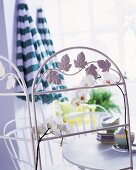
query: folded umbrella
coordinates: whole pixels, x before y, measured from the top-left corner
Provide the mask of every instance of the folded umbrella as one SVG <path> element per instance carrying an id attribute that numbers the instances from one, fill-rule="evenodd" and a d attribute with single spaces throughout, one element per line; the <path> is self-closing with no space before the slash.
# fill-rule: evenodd
<path id="1" fill-rule="evenodd" d="M 45 48 L 46 53 L 48 57 L 52 56 L 55 52 L 53 42 L 51 36 L 51 35 L 47 21 L 47 19 L 45 17 L 44 12 L 42 8 L 39 8 L 37 11 L 37 25 L 38 31 L 41 37 L 41 39 Z M 51 61 L 52 68 L 58 68 L 57 61 L 57 59 L 52 58 Z M 64 89 L 67 87 L 65 86 L 61 84 L 62 85 L 53 86 L 52 84 L 52 89 Z M 59 100 L 62 101 L 66 100 L 68 99 L 60 94 L 58 94 L 57 95 L 59 95 Z M 60 74 L 60 76 L 64 83 L 64 78 L 62 74 Z M 55 95 L 56 96 L 56 93 Z"/>
<path id="2" fill-rule="evenodd" d="M 42 8 L 39 8 L 37 11 L 37 25 L 38 31 L 41 37 L 41 39 L 46 50 L 46 53 L 51 56 L 55 53 L 53 42 L 51 36 L 51 35 L 47 21 L 47 19 L 46 19 Z"/>
<path id="3" fill-rule="evenodd" d="M 41 38 L 35 26 L 32 18 L 29 13 L 28 5 L 26 4 L 24 0 L 20 0 L 18 6 L 18 13 L 17 32 L 17 66 L 22 74 L 28 88 L 28 91 L 30 95 L 30 99 L 31 99 L 31 95 L 32 89 L 31 90 L 33 80 L 35 76 L 37 71 L 44 61 L 48 56 L 44 46 L 43 45 Z M 56 94 L 50 93 L 52 94 L 48 94 L 36 97 L 36 100 L 42 100 L 44 104 L 45 103 L 49 104 L 50 103 L 55 99 L 57 99 L 62 96 L 60 94 Z M 41 80 L 38 86 L 38 91 L 48 90 L 52 90 L 52 86 L 45 80 L 47 79 L 41 79 Z M 37 83 L 40 78 L 43 72 L 44 72 L 50 67 L 50 63 L 49 65 L 46 64 L 41 71 L 41 72 L 38 77 L 37 81 Z M 18 85 L 16 90 L 21 92 L 21 90 Z"/>

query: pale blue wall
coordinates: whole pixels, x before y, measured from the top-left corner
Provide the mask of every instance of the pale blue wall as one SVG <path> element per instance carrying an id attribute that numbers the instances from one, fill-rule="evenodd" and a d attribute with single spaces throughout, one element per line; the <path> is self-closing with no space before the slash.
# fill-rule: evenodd
<path id="1" fill-rule="evenodd" d="M 17 13 L 16 6 L 18 2 L 18 0 L 0 0 L 0 55 L 2 55 L 10 59 L 11 60 L 15 63 L 16 63 L 16 29 Z M 10 96 L 7 100 L 7 97 L 0 97 L 0 135 L 2 135 L 4 124 L 10 120 L 14 119 L 15 115 L 14 108 L 13 100 Z M 5 146 L 3 139 L 0 139 L 0 170 L 15 170 L 15 167 L 14 167 L 10 157 Z M 36 20 L 36 12 L 37 0 L 26 0 L 27 3 L 28 1 L 29 8 L 33 17 L 34 20 Z M 5 88 L 0 85 L 0 91 L 1 91 Z"/>
<path id="2" fill-rule="evenodd" d="M 0 55 L 2 55 L 6 57 L 11 59 L 11 57 L 15 48 L 15 44 L 13 42 L 13 38 L 15 34 L 13 34 L 14 29 L 12 28 L 14 27 L 13 20 L 14 20 L 13 16 L 14 16 L 13 12 L 15 8 L 15 2 L 14 0 L 8 2 L 12 2 L 12 6 L 11 5 L 11 4 L 8 5 L 6 0 L 0 0 Z M 6 122 L 14 118 L 14 111 L 12 98 L 2 97 L 0 97 L 0 134 L 1 136 L 3 132 L 3 128 Z M 3 139 L 0 139 L 0 170 L 15 170 L 15 169 L 11 160 L 11 158 L 10 158 L 4 143 Z M 0 86 L 0 91 L 2 91 L 4 87 Z M 9 9 L 10 7 L 10 10 L 7 9 L 7 4 Z M 9 31 L 9 34 L 6 33 Z M 14 8 L 11 7 L 13 7 L 14 5 Z M 8 13 L 8 17 L 7 15 Z"/>
<path id="3" fill-rule="evenodd" d="M 0 0 L 0 55 L 2 55 L 8 58 L 14 62 L 15 64 L 16 62 L 16 29 L 17 13 L 16 6 L 18 2 L 18 0 Z M 10 120 L 14 119 L 15 115 L 14 108 L 13 100 L 10 98 L 7 99 L 7 96 L 6 98 L 0 97 L 0 135 L 2 135 L 4 124 Z M 0 170 L 15 170 L 8 153 L 3 140 L 1 138 L 0 140 Z M 29 8 L 35 22 L 36 22 L 36 7 L 39 6 L 45 2 L 45 0 L 26 0 L 26 1 L 28 4 Z M 3 87 L 1 85 L 0 87 L 0 91 L 2 91 Z"/>

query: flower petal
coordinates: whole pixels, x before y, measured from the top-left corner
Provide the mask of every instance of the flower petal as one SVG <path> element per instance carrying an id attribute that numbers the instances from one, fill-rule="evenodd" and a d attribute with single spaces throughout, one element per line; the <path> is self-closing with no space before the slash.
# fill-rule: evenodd
<path id="1" fill-rule="evenodd" d="M 5 74 L 5 67 L 4 67 L 2 62 L 0 62 L 0 77 L 3 77 Z"/>

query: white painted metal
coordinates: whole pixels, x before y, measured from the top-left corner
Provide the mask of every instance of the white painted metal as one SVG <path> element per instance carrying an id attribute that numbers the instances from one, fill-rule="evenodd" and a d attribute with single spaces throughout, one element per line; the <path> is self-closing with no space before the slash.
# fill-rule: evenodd
<path id="1" fill-rule="evenodd" d="M 101 126 L 102 120 L 103 118 L 109 116 L 110 116 L 110 114 L 105 108 L 101 106 L 96 104 L 91 104 L 93 105 L 87 105 L 88 108 L 90 108 L 90 110 L 86 112 L 76 113 L 78 112 L 66 116 L 66 121 L 70 123 L 70 122 L 73 118 L 74 122 L 74 125 L 72 125 L 76 127 L 76 132 L 85 131 L 87 131 L 89 129 L 94 129 L 98 128 L 96 129 L 103 127 Z M 100 112 L 92 112 L 91 109 L 95 107 L 96 108 L 100 108 L 103 110 Z M 96 127 L 93 127 L 93 116 L 97 117 L 96 118 Z M 85 118 L 87 118 L 89 122 L 89 126 L 85 121 Z M 78 122 L 78 118 L 81 118 L 82 121 L 79 124 Z"/>
<path id="2" fill-rule="evenodd" d="M 91 48 L 87 47 L 79 46 L 75 46 L 77 47 L 72 47 L 66 48 L 57 52 L 50 57 L 51 58 L 46 59 L 37 72 L 33 82 L 32 89 L 32 103 L 34 116 L 35 122 L 35 127 L 37 131 L 37 118 L 38 114 L 36 111 L 35 100 L 35 96 L 38 95 L 46 94 L 51 93 L 64 92 L 73 91 L 79 89 L 84 89 L 97 88 L 104 87 L 117 86 L 120 90 L 124 98 L 125 117 L 125 123 L 118 125 L 109 127 L 111 128 L 118 127 L 123 127 L 123 126 L 128 128 L 128 137 L 129 145 L 130 163 L 130 169 L 134 170 L 133 169 L 133 166 L 132 151 L 130 139 L 130 123 L 129 110 L 127 94 L 126 86 L 124 78 L 120 70 L 117 66 L 107 55 L 96 49 Z M 100 55 L 111 63 L 114 68 L 110 70 L 114 70 L 118 75 L 120 77 L 119 82 L 118 82 L 115 84 L 111 84 L 107 86 L 103 84 L 98 85 L 91 87 L 84 87 L 70 88 L 59 90 L 54 90 L 50 91 L 46 90 L 47 91 L 38 92 L 36 91 L 37 89 L 36 81 L 39 74 L 46 63 L 47 63 L 53 58 L 57 57 L 57 59 L 61 56 L 62 58 L 61 54 L 63 55 L 65 51 L 66 54 L 72 51 L 73 50 L 78 50 L 82 51 L 87 50 L 95 53 Z M 66 137 L 88 133 L 109 129 L 107 128 L 99 128 L 97 129 L 93 129 L 85 131 L 74 133 L 69 134 L 58 137 L 52 136 L 54 137 L 47 137 L 42 140 L 44 141 L 50 140 L 58 138 Z M 80 70 L 76 73 L 70 74 L 71 77 L 76 74 L 80 72 Z M 38 138 L 39 136 L 37 132 L 36 137 L 38 143 Z M 40 170 L 42 170 L 42 167 L 40 167 Z M 43 73 L 43 77 L 44 75 L 46 73 Z M 64 75 L 68 75 L 66 74 L 64 73 Z M 90 63 L 92 62 L 90 61 L 89 61 Z M 62 73 L 61 70 L 60 73 Z M 91 56 L 90 59 L 91 61 Z"/>
<path id="3" fill-rule="evenodd" d="M 21 93 L 17 93 L 15 90 L 14 86 L 12 86 L 13 90 L 12 91 L 14 92 L 9 91 L 5 86 L 5 91 L 1 91 L 0 94 L 0 96 L 25 96 L 26 100 L 26 107 L 28 115 L 28 119 L 30 131 L 30 136 L 29 143 L 30 142 L 32 147 L 32 151 L 33 153 L 31 157 L 32 159 L 33 165 L 34 167 L 34 160 L 35 156 L 34 143 L 33 136 L 31 130 L 32 126 L 30 110 L 30 106 L 28 94 L 26 85 L 19 70 L 18 69 L 15 64 L 5 57 L 4 56 L 0 56 L 1 68 L 2 70 L 0 71 L 4 71 L 3 74 L 2 76 L 1 74 L 0 82 L 4 80 L 5 82 L 7 77 L 8 79 L 8 76 L 13 76 L 13 77 L 15 80 L 15 82 L 18 82 L 22 90 L 22 92 Z M 13 123 L 15 121 L 10 121 L 4 126 L 3 136 L 0 136 L 0 138 L 3 138 L 4 140 L 10 155 L 16 169 L 18 170 L 17 168 L 19 161 L 20 163 L 19 157 L 17 157 L 17 152 L 20 152 L 15 149 L 19 149 L 16 147 L 15 148 L 12 142 L 13 140 L 19 142 L 17 141 L 21 141 L 28 142 L 28 140 L 25 138 L 20 139 L 16 137 L 17 132 L 16 129 L 9 129 L 11 130 L 7 133 L 6 134 L 6 129 L 9 125 Z M 5 68 L 4 64 L 8 64 L 10 69 L 10 74 L 9 71 L 5 70 Z M 7 141 L 9 141 L 9 146 L 7 145 Z"/>
<path id="4" fill-rule="evenodd" d="M 30 159 L 34 157 L 33 156 L 32 153 L 29 153 L 30 147 L 32 146 L 31 141 L 30 135 L 29 134 L 29 138 L 26 138 L 27 134 L 31 132 L 31 128 L 30 127 L 22 128 L 18 128 L 11 130 L 12 125 L 13 126 L 16 126 L 16 120 L 12 120 L 5 125 L 3 133 L 6 146 L 8 150 L 10 156 L 15 166 L 16 170 L 21 169 L 21 168 L 26 169 L 26 168 L 30 170 L 32 169 L 33 170 L 34 168 L 33 160 Z M 26 154 L 27 160 L 24 160 L 23 154 Z M 21 134 L 20 140 L 18 139 L 18 135 L 19 135 Z"/>

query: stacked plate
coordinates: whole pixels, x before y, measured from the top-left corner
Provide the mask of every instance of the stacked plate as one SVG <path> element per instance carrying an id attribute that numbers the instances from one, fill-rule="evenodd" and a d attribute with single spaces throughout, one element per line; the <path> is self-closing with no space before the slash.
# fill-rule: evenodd
<path id="1" fill-rule="evenodd" d="M 114 144 L 115 142 L 114 137 L 114 133 L 109 133 L 106 131 L 99 131 L 101 132 L 97 132 L 97 140 L 100 142 L 107 144 Z"/>

